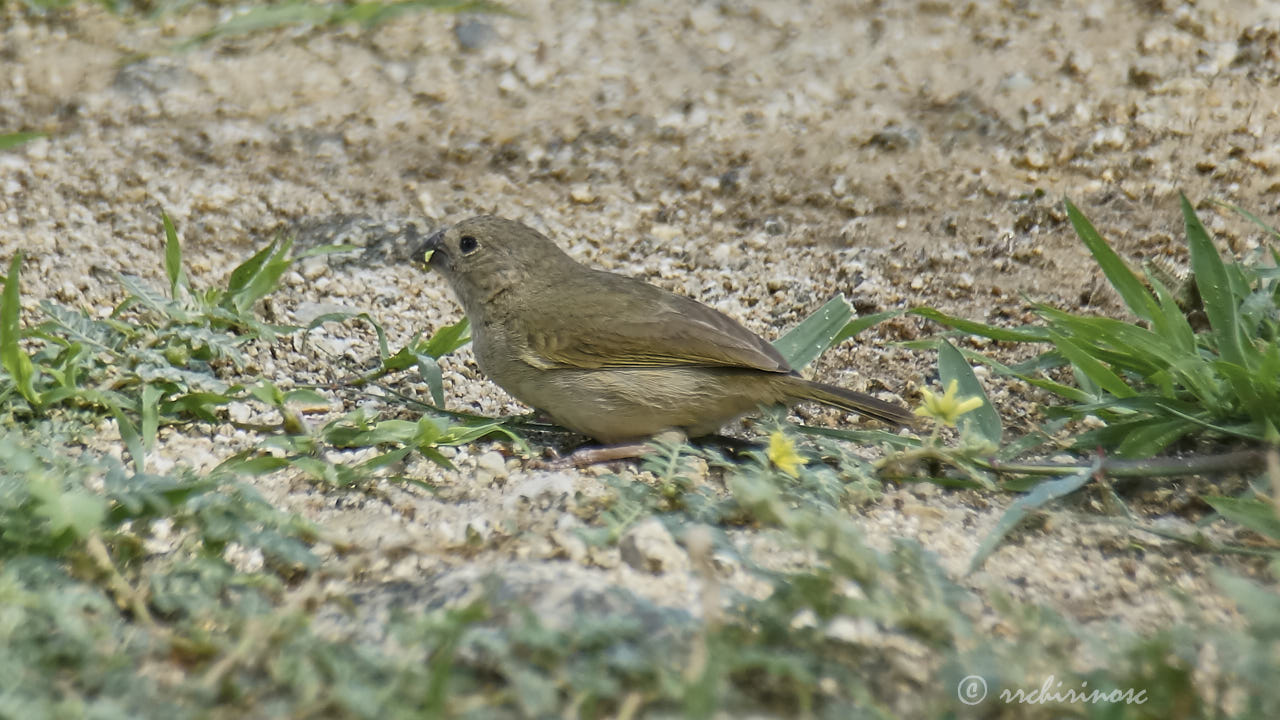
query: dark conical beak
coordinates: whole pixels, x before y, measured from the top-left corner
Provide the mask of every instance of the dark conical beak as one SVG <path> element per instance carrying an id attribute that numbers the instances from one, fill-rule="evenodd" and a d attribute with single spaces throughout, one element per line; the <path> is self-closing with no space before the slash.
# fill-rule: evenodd
<path id="1" fill-rule="evenodd" d="M 435 266 L 439 266 L 441 259 L 438 252 L 441 249 L 445 230 L 441 229 L 431 235 L 416 248 L 412 255 L 413 262 L 418 265 L 425 268 L 433 266 L 433 258 L 435 261 Z"/>

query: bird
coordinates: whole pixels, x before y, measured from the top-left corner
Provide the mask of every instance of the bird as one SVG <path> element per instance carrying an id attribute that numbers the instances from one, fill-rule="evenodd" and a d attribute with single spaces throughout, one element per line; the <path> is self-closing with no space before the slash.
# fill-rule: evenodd
<path id="1" fill-rule="evenodd" d="M 416 263 L 444 275 L 470 322 L 475 361 L 484 374 L 518 400 L 547 415 L 559 425 L 605 444 L 634 443 L 675 432 L 690 439 L 712 434 L 727 423 L 764 405 L 792 405 L 810 400 L 896 425 L 912 425 L 912 415 L 903 407 L 866 394 L 802 377 L 771 344 L 723 313 L 697 301 L 628 276 L 591 268 L 575 260 L 546 236 L 525 224 L 491 214 L 468 218 L 432 234 L 414 252 Z"/>

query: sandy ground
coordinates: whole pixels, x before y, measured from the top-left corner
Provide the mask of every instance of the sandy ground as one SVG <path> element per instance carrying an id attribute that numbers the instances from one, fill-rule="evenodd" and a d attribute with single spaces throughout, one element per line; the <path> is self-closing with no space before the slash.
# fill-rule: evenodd
<path id="1" fill-rule="evenodd" d="M 523 17 L 411 15 L 369 31 L 292 29 L 172 51 L 172 45 L 214 19 L 200 11 L 176 21 L 126 22 L 90 8 L 42 21 L 5 9 L 0 41 L 0 130 L 43 130 L 51 136 L 0 155 L 0 260 L 23 248 L 26 297 L 108 309 L 119 295 L 104 270 L 162 277 L 161 207 L 179 224 L 196 283 L 219 283 L 233 264 L 279 232 L 298 234 L 302 245 L 339 240 L 376 243 L 488 211 L 517 218 L 552 235 L 582 261 L 636 276 L 707 302 L 771 338 L 842 291 L 861 313 L 926 304 L 967 317 L 1011 325 L 1030 319 L 1027 299 L 1114 314 L 1120 308 L 1065 221 L 1060 198 L 1070 196 L 1128 259 L 1185 268 L 1177 195 L 1234 202 L 1274 221 L 1280 208 L 1280 11 L 1273 2 L 884 2 L 616 3 L 567 1 L 515 3 Z M 595 473 L 532 472 L 500 442 L 460 450 L 452 473 L 418 459 L 403 470 L 441 485 L 440 494 L 384 483 L 364 492 L 325 490 L 290 474 L 259 480 L 268 496 L 376 557 L 346 581 L 353 588 L 492 567 L 627 587 L 660 604 L 695 608 L 696 592 L 686 563 L 655 574 L 623 562 L 617 549 L 588 549 L 574 539 L 575 509 L 606 493 Z M 1259 568 L 1111 523 L 1096 498 L 1083 494 L 1012 537 L 966 585 L 1054 606 L 1071 617 L 1158 628 L 1182 616 L 1167 587 L 1187 591 L 1212 618 L 1232 615 L 1205 579 L 1208 568 L 1223 564 L 1253 575 Z M 444 283 L 390 256 L 373 253 L 350 262 L 307 261 L 267 305 L 280 321 L 304 320 L 335 307 L 367 311 L 387 328 L 393 347 L 461 317 Z M 898 536 L 917 538 L 959 579 L 977 545 L 1013 497 L 924 486 L 890 489 L 858 519 L 874 546 Z M 829 352 L 810 370 L 815 377 L 914 403 L 934 377 L 935 357 L 894 344 L 937 331 L 920 321 L 900 319 Z M 247 372 L 290 385 L 339 379 L 377 362 L 372 332 L 354 321 L 257 354 Z M 455 409 L 494 415 L 526 411 L 479 375 L 466 348 L 445 361 L 447 402 Z M 229 429 L 215 435 L 167 434 L 154 461 L 210 467 L 258 438 Z M 1143 520 L 1186 532 L 1206 509 L 1180 480 L 1129 496 Z M 1042 396 L 993 378 L 989 389 L 1013 434 L 1034 425 Z M 1240 254 L 1257 246 L 1262 235 L 1226 212 L 1205 206 L 1202 217 L 1221 242 Z M 1236 541 L 1237 529 L 1219 523 L 1207 531 L 1218 541 Z M 804 419 L 832 426 L 851 420 L 813 410 Z"/>

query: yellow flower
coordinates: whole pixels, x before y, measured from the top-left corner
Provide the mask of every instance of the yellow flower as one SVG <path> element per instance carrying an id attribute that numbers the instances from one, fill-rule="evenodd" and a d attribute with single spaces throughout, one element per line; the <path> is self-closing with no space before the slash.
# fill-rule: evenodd
<path id="1" fill-rule="evenodd" d="M 962 399 L 957 399 L 958 382 L 955 378 L 948 383 L 945 393 L 940 396 L 927 389 L 922 389 L 923 404 L 913 412 L 919 416 L 932 418 L 948 426 L 954 426 L 960 416 L 982 406 L 984 400 L 975 396 Z"/>
<path id="2" fill-rule="evenodd" d="M 771 434 L 767 452 L 767 456 L 774 466 L 783 472 L 793 477 L 798 477 L 798 470 L 804 461 L 797 451 L 793 440 L 781 431 L 775 431 Z"/>

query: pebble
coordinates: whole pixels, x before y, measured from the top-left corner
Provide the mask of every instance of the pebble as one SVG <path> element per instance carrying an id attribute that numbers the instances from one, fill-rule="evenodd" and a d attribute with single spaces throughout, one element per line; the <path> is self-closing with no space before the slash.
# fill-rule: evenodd
<path id="1" fill-rule="evenodd" d="M 478 469 L 485 471 L 495 478 L 504 479 L 508 476 L 508 471 L 506 466 L 505 459 L 498 451 L 490 450 L 479 455 L 476 459 L 476 465 Z"/>
<path id="2" fill-rule="evenodd" d="M 656 518 L 649 517 L 628 529 L 619 540 L 619 549 L 623 562 L 637 570 L 654 574 L 661 574 L 677 570 L 688 569 L 688 556 L 677 544 L 662 522 Z"/>

